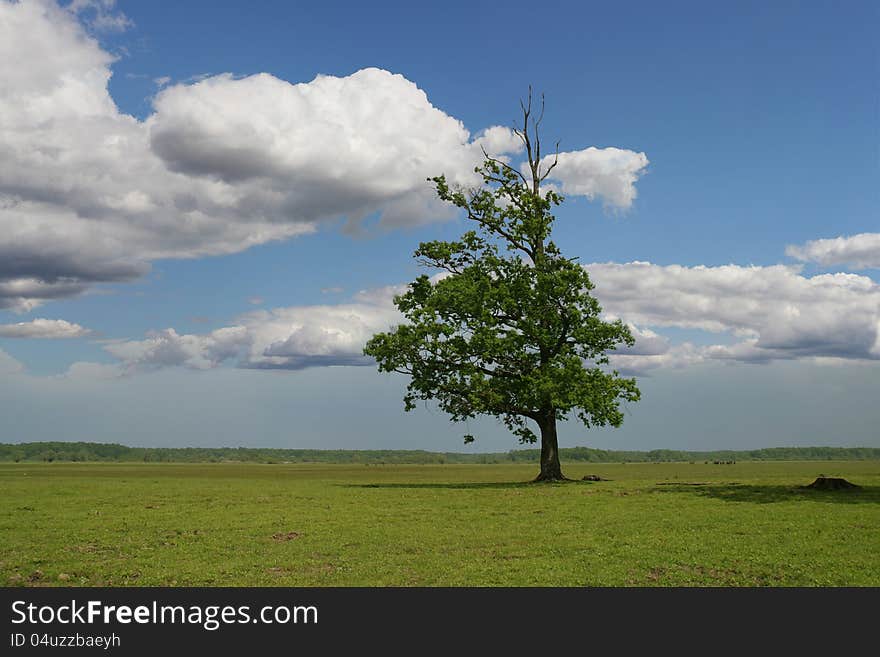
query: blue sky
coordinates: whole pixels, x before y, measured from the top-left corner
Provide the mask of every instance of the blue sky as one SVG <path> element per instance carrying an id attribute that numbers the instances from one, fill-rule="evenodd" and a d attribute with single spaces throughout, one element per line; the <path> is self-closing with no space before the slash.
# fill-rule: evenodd
<path id="1" fill-rule="evenodd" d="M 589 268 L 606 311 L 633 324 L 642 349 L 618 356 L 615 365 L 639 377 L 646 399 L 629 409 L 623 430 L 590 432 L 568 425 L 564 443 L 639 448 L 757 447 L 781 444 L 878 444 L 880 387 L 880 175 L 878 5 L 872 2 L 676 3 L 508 3 L 168 3 L 79 0 L 67 3 L 0 1 L 0 70 L 8 81 L 0 93 L 0 241 L 0 413 L 7 417 L 0 440 L 95 439 L 137 444 L 461 448 L 461 432 L 435 411 L 402 412 L 402 381 L 355 362 L 364 336 L 394 320 L 388 286 L 401 286 L 421 273 L 410 256 L 420 240 L 454 238 L 466 228 L 461 218 L 432 205 L 416 174 L 445 172 L 466 182 L 475 144 L 491 126 L 511 126 L 529 84 L 547 96 L 544 138 L 572 156 L 558 183 L 568 198 L 556 216 L 555 241 Z M 491 421 L 481 421 L 475 450 L 508 449 L 516 442 Z M 386 175 L 388 163 L 414 148 L 420 163 Z M 266 355 L 285 344 L 284 358 Z"/>

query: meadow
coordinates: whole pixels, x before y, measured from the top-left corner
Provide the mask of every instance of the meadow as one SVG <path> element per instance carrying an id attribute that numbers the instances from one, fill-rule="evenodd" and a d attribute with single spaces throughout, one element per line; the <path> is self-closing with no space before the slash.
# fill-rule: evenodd
<path id="1" fill-rule="evenodd" d="M 710 463 L 568 463 L 563 468 L 571 479 L 593 473 L 611 481 L 527 484 L 537 471 L 536 464 L 475 465 L 24 463 L 0 463 L 0 584 L 14 586 L 880 586 L 880 460 Z M 818 491 L 801 488 L 819 475 L 842 477 L 861 486 L 858 490 Z"/>

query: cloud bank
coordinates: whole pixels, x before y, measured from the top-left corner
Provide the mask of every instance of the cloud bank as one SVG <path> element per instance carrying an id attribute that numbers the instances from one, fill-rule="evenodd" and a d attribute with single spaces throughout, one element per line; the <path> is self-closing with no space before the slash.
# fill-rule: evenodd
<path id="1" fill-rule="evenodd" d="M 360 292 L 349 304 L 302 306 L 255 311 L 239 318 L 236 325 L 222 328 L 205 334 L 179 334 L 171 328 L 151 333 L 144 340 L 122 341 L 106 344 L 104 349 L 119 360 L 127 372 L 179 365 L 191 369 L 208 369 L 216 367 L 228 360 L 234 360 L 238 367 L 258 369 L 284 369 L 295 370 L 313 366 L 358 365 L 373 364 L 362 355 L 363 346 L 375 332 L 386 330 L 401 319 L 392 302 L 394 294 L 403 291 L 403 286 Z"/>
<path id="2" fill-rule="evenodd" d="M 0 338 L 32 338 L 45 339 L 76 338 L 88 336 L 91 332 L 78 324 L 60 320 L 54 320 L 37 318 L 28 322 L 23 322 L 12 324 L 0 324 Z"/>
<path id="3" fill-rule="evenodd" d="M 608 317 L 620 317 L 629 322 L 637 343 L 613 353 L 612 364 L 625 373 L 643 373 L 656 368 L 678 368 L 705 362 L 734 362 L 765 363 L 778 360 L 819 359 L 843 361 L 880 361 L 880 286 L 868 277 L 849 274 L 829 274 L 805 277 L 795 268 L 779 265 L 766 267 L 657 265 L 645 262 L 586 264 L 596 287 L 594 291 Z M 391 299 L 406 286 L 393 286 L 359 293 L 350 303 L 279 308 L 248 313 L 232 326 L 205 334 L 180 335 L 172 329 L 157 332 L 140 341 L 123 341 L 104 347 L 130 369 L 176 365 L 199 369 L 213 368 L 233 358 L 239 367 L 273 369 L 299 369 L 310 366 L 371 364 L 362 355 L 362 347 L 372 335 L 402 321 Z M 652 329 L 667 327 L 694 329 L 731 338 L 729 342 L 706 345 L 676 344 Z"/>
<path id="4" fill-rule="evenodd" d="M 597 263 L 586 266 L 596 285 L 595 294 L 609 314 L 643 326 L 697 329 L 714 333 L 726 333 L 740 340 L 734 344 L 721 344 L 698 347 L 686 344 L 664 349 L 658 343 L 656 353 L 614 356 L 614 363 L 636 371 L 661 366 L 681 366 L 706 360 L 760 362 L 809 358 L 860 360 L 880 360 L 880 286 L 868 277 L 843 273 L 804 277 L 797 268 L 780 265 L 762 267 L 752 266 L 686 267 L 678 265 L 661 266 L 645 262 Z"/>
<path id="5" fill-rule="evenodd" d="M 520 147 L 510 129 L 493 126 L 474 136 L 457 120 L 432 105 L 424 91 L 400 75 L 371 67 L 344 77 L 320 76 L 307 83 L 293 84 L 264 73 L 241 78 L 222 73 L 191 84 L 164 84 L 154 100 L 154 111 L 144 122 L 120 112 L 107 90 L 113 59 L 86 31 L 75 13 L 87 14 L 108 29 L 127 20 L 106 1 L 82 1 L 68 11 L 47 0 L 0 1 L 0 308 L 26 312 L 51 299 L 73 296 L 98 283 L 131 281 L 147 272 L 153 259 L 194 258 L 234 253 L 250 247 L 315 231 L 322 222 L 345 221 L 351 227 L 373 216 L 388 228 L 449 218 L 452 209 L 438 202 L 426 177 L 443 173 L 453 182 L 470 185 L 483 148 L 494 155 L 515 154 Z M 643 155 L 617 149 L 591 150 L 566 154 L 558 169 L 565 188 L 616 207 L 629 207 Z"/>
<path id="6" fill-rule="evenodd" d="M 803 245 L 791 245 L 786 248 L 786 254 L 798 260 L 817 263 L 823 266 L 844 266 L 854 269 L 880 269 L 880 233 L 863 233 L 851 236 L 844 236 L 828 239 L 821 239 L 809 241 Z"/>

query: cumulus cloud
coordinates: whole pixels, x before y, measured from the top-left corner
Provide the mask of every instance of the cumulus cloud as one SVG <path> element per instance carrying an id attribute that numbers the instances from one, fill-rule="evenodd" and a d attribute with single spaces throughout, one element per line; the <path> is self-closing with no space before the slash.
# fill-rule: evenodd
<path id="1" fill-rule="evenodd" d="M 353 226 L 372 216 L 388 227 L 410 225 L 450 217 L 451 209 L 437 200 L 426 177 L 444 172 L 452 182 L 471 185 L 483 148 L 500 158 L 514 154 L 520 147 L 510 129 L 494 126 L 473 137 L 460 121 L 431 105 L 424 91 L 405 78 L 380 69 L 364 69 L 346 77 L 319 76 L 308 83 L 293 84 L 264 73 L 239 79 L 227 74 L 163 86 L 155 98 L 154 112 L 143 122 L 119 111 L 107 90 L 113 59 L 85 30 L 75 14 L 86 13 L 109 24 L 114 4 L 105 0 L 78 1 L 69 11 L 46 0 L 0 1 L 0 307 L 25 312 L 50 299 L 76 295 L 95 283 L 126 281 L 142 276 L 157 258 L 191 258 L 232 253 L 257 245 L 313 232 L 321 222 L 343 220 Z M 580 165 L 561 168 L 570 191 L 626 206 L 634 195 L 632 164 Z"/>
<path id="2" fill-rule="evenodd" d="M 509 128 L 498 126 L 493 126 L 481 132 L 475 140 L 475 144 L 487 153 L 493 156 L 497 156 L 505 162 L 509 162 L 510 158 L 504 154 L 513 154 L 522 152 L 524 149 L 524 145 L 521 139 Z"/>
<path id="3" fill-rule="evenodd" d="M 880 269 L 880 233 L 863 233 L 851 236 L 844 236 L 828 239 L 821 239 L 809 241 L 802 245 L 791 245 L 786 248 L 786 254 L 801 261 L 815 262 L 823 266 L 844 266 L 854 269 Z"/>
<path id="4" fill-rule="evenodd" d="M 46 339 L 77 338 L 89 335 L 91 331 L 77 324 L 62 320 L 55 320 L 38 318 L 27 322 L 23 322 L 11 324 L 0 324 L 0 338 L 33 338 Z"/>
<path id="5" fill-rule="evenodd" d="M 109 380 L 119 378 L 123 376 L 126 372 L 117 364 L 107 364 L 83 361 L 79 361 L 71 364 L 66 372 L 57 378 L 76 380 Z"/>
<path id="6" fill-rule="evenodd" d="M 628 323 L 628 327 L 635 340 L 635 344 L 631 346 L 624 345 L 615 351 L 616 353 L 637 356 L 646 356 L 661 355 L 667 353 L 670 348 L 670 343 L 669 339 L 647 328 L 640 328 L 632 323 Z"/>
<path id="7" fill-rule="evenodd" d="M 635 184 L 639 177 L 644 174 L 649 162 L 645 153 L 611 147 L 602 149 L 591 147 L 579 151 L 559 153 L 557 163 L 550 173 L 548 180 L 557 181 L 559 190 L 565 195 L 584 196 L 592 200 L 601 199 L 606 208 L 627 209 L 631 207 L 637 195 Z M 556 155 L 542 157 L 541 166 L 545 172 L 552 164 Z"/>
<path id="8" fill-rule="evenodd" d="M 166 366 L 182 366 L 194 369 L 209 369 L 234 356 L 247 344 L 249 337 L 244 327 L 226 327 L 207 334 L 196 335 L 190 334 L 179 334 L 172 328 L 149 333 L 145 340 L 112 342 L 105 345 L 104 349 L 124 363 L 128 369 L 147 368 L 154 368 Z"/>
<path id="9" fill-rule="evenodd" d="M 14 312 L 21 313 L 29 312 L 47 300 L 67 296 L 73 296 L 84 291 L 88 287 L 85 282 L 70 278 L 47 280 L 31 277 L 20 277 L 3 280 L 0 275 L 0 309 L 9 309 Z"/>
<path id="10" fill-rule="evenodd" d="M 192 369 L 210 369 L 232 359 L 239 367 L 259 369 L 301 369 L 313 366 L 348 365 L 365 365 L 371 362 L 362 355 L 363 346 L 374 333 L 385 330 L 400 320 L 392 301 L 393 295 L 404 288 L 395 286 L 359 293 L 350 304 L 302 306 L 255 311 L 239 317 L 235 325 L 204 334 L 179 334 L 171 328 L 149 334 L 145 340 L 112 342 L 103 348 L 121 361 L 127 371 L 172 366 L 180 366 Z"/>
<path id="11" fill-rule="evenodd" d="M 208 176 L 230 182 L 254 179 L 297 181 L 325 186 L 335 181 L 340 198 L 322 199 L 320 194 L 302 188 L 297 196 L 310 195 L 315 218 L 359 209 L 363 198 L 392 199 L 421 187 L 430 167 L 447 166 L 456 174 L 473 161 L 474 148 L 462 123 L 432 106 L 423 91 L 403 77 L 378 69 L 364 69 L 344 78 L 320 76 L 308 84 L 292 84 L 264 73 L 239 79 L 227 74 L 212 77 L 192 85 L 176 85 L 162 91 L 156 98 L 156 113 L 150 121 L 152 147 L 171 168 L 189 174 Z M 310 203 L 303 203 L 306 212 Z"/>
<path id="12" fill-rule="evenodd" d="M 160 158 L 150 151 L 149 126 L 119 112 L 106 89 L 113 58 L 86 34 L 72 13 L 49 2 L 28 1 L 19 3 L 0 2 L 0 292 L 0 309 L 29 310 L 48 300 L 78 294 L 94 283 L 132 280 L 148 271 L 150 261 L 160 257 L 192 257 L 233 252 L 273 239 L 279 239 L 313 230 L 306 222 L 285 222 L 239 206 L 240 195 L 233 189 L 213 181 L 192 180 L 169 171 Z"/>
<path id="13" fill-rule="evenodd" d="M 632 347 L 623 347 L 610 354 L 611 365 L 624 373 L 639 374 L 659 368 L 680 368 L 708 362 L 764 363 L 776 360 L 807 359 L 824 362 L 880 361 L 880 285 L 866 277 L 849 274 L 804 276 L 795 268 L 780 265 L 766 267 L 657 265 L 644 262 L 587 264 L 607 319 L 624 318 L 636 340 Z M 144 340 L 115 342 L 104 347 L 129 368 L 180 366 L 199 369 L 215 367 L 231 359 L 240 367 L 266 369 L 299 369 L 312 366 L 370 364 L 362 355 L 363 344 L 374 334 L 403 321 L 393 304 L 393 297 L 407 289 L 402 284 L 358 292 L 348 303 L 290 307 L 255 311 L 239 317 L 235 325 L 205 334 L 179 334 L 171 328 L 151 334 Z M 687 342 L 676 344 L 656 330 L 666 327 L 697 329 L 725 337 L 722 343 L 703 345 Z"/>
<path id="14" fill-rule="evenodd" d="M 662 354 L 648 355 L 639 362 L 636 354 L 618 356 L 616 363 L 689 363 L 705 360 L 760 362 L 782 359 L 809 358 L 880 359 L 880 286 L 868 277 L 839 273 L 805 277 L 796 268 L 779 265 L 766 267 L 729 265 L 716 267 L 661 266 L 645 262 L 597 263 L 586 266 L 596 286 L 595 293 L 607 313 L 645 326 L 696 329 L 717 333 L 727 333 L 741 340 L 736 344 L 681 348 Z"/>
<path id="15" fill-rule="evenodd" d="M 368 339 L 377 332 L 386 330 L 400 320 L 396 308 L 391 304 L 392 294 L 378 295 L 371 298 L 365 295 L 357 299 L 357 303 L 284 308 L 250 315 L 245 318 L 245 324 L 253 338 L 250 350 L 244 363 L 246 367 L 296 369 L 316 365 L 365 365 L 373 362 L 362 355 L 362 350 Z"/>
<path id="16" fill-rule="evenodd" d="M 665 350 L 654 353 L 644 353 L 634 352 L 626 349 L 613 352 L 609 358 L 610 365 L 624 375 L 643 375 L 660 368 L 667 369 L 679 369 L 704 362 L 707 360 L 704 348 L 686 342 L 672 346 L 668 346 Z"/>

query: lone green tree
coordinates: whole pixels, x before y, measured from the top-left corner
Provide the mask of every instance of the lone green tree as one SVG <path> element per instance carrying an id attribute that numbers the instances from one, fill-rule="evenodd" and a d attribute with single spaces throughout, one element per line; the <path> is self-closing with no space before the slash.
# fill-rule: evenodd
<path id="1" fill-rule="evenodd" d="M 621 344 L 633 345 L 632 333 L 620 320 L 609 322 L 600 318 L 601 306 L 589 292 L 594 288 L 586 270 L 572 258 L 564 257 L 550 237 L 554 218 L 551 210 L 563 201 L 562 195 L 541 186 L 558 161 L 558 143 L 554 160 L 542 162 L 539 128 L 543 114 L 543 98 L 539 117 L 533 117 L 530 91 L 528 101 L 522 103 L 523 127 L 513 129 L 523 143 L 529 166 L 525 173 L 485 153 L 484 163 L 475 170 L 482 178 L 482 185 L 471 190 L 451 186 L 443 175 L 431 179 L 440 198 L 462 209 L 475 228 L 456 241 L 422 242 L 414 254 L 421 264 L 442 272 L 432 279 L 423 274 L 393 301 L 406 320 L 388 332 L 374 334 L 363 350 L 377 361 L 380 371 L 405 373 L 411 377 L 404 400 L 406 411 L 414 409 L 417 400 L 433 400 L 457 422 L 485 414 L 499 418 L 525 444 L 539 440 L 528 421 L 537 425 L 541 441 L 540 472 L 535 481 L 565 480 L 559 461 L 557 422 L 573 414 L 587 427 L 622 424 L 621 401 L 638 401 L 640 394 L 634 379 L 624 378 L 602 366 L 609 364 L 606 353 Z"/>

